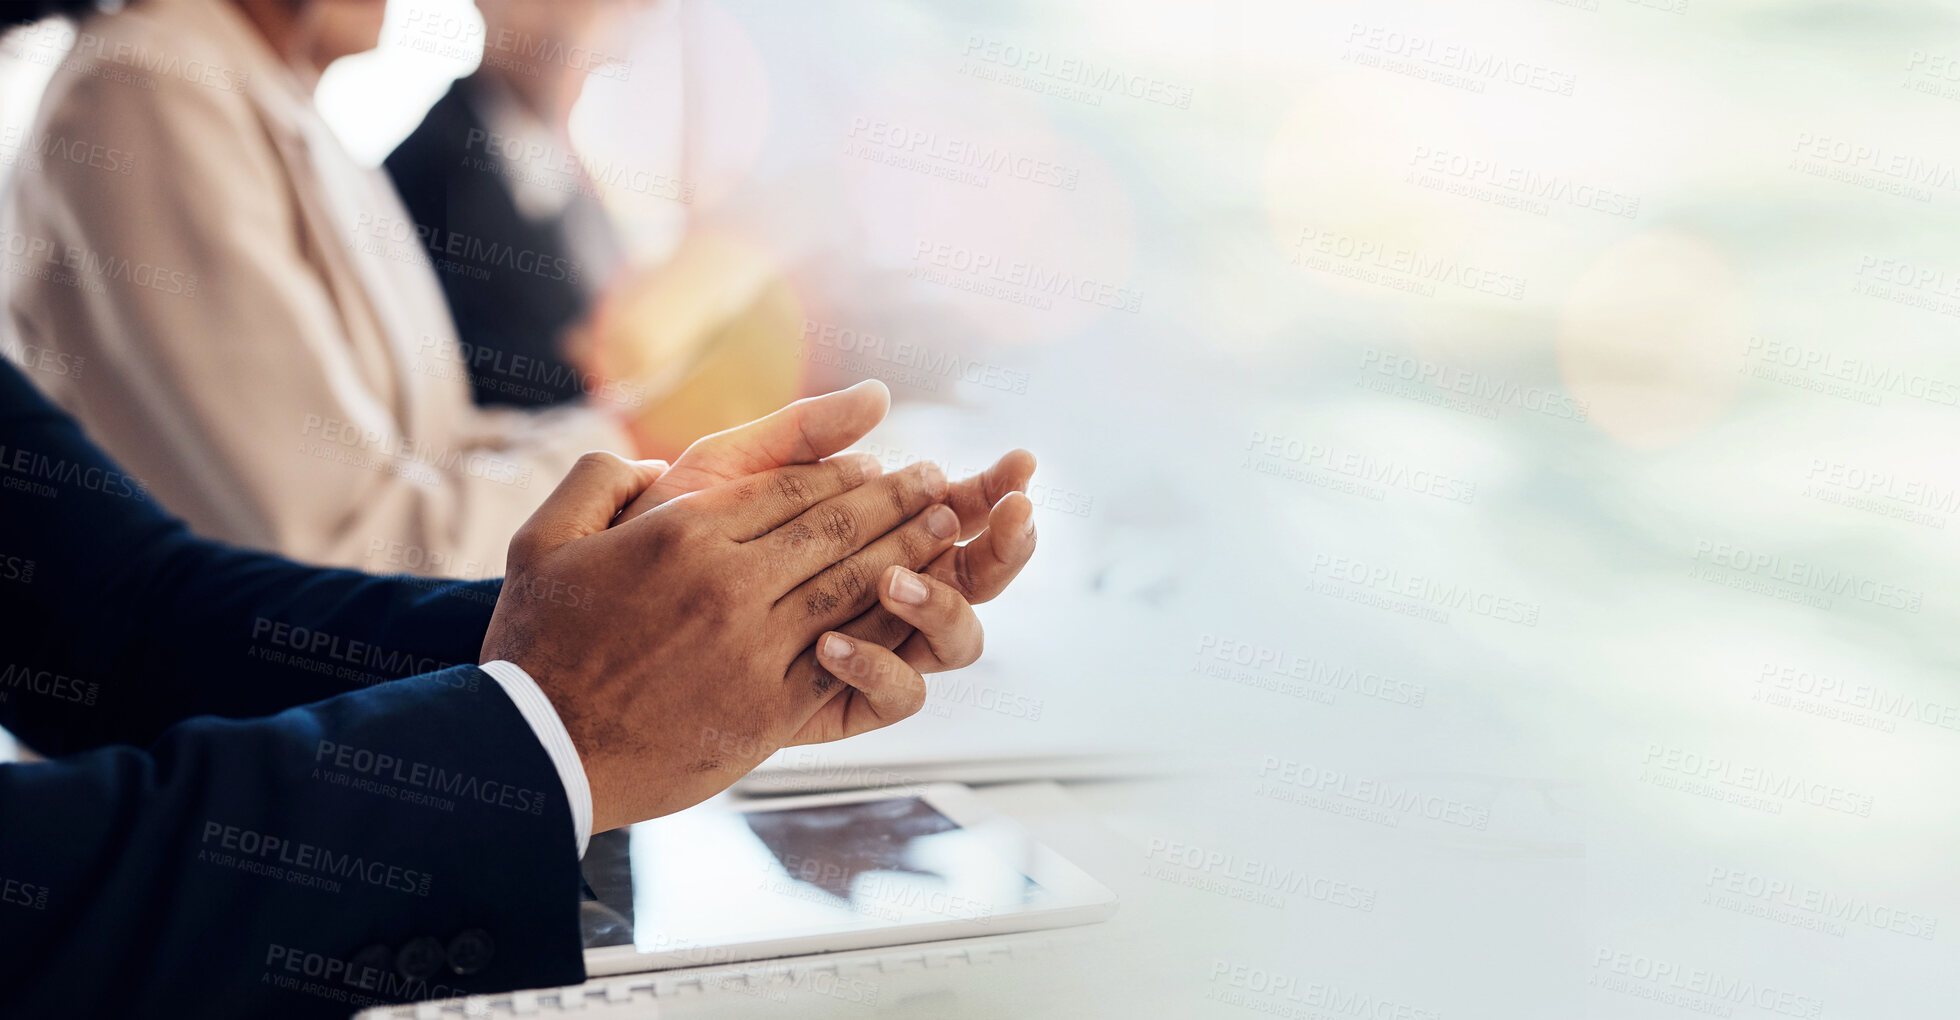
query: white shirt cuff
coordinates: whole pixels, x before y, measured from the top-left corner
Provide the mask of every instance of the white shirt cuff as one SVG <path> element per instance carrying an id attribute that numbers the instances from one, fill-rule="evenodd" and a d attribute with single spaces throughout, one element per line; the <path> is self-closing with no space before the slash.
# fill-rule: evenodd
<path id="1" fill-rule="evenodd" d="M 578 856 L 582 858 L 587 849 L 593 826 L 593 806 L 586 772 L 568 733 L 556 711 L 531 676 L 519 666 L 506 660 L 496 660 L 481 665 L 481 669 L 495 679 L 515 704 L 540 741 L 557 770 L 567 796 L 573 821 Z"/>

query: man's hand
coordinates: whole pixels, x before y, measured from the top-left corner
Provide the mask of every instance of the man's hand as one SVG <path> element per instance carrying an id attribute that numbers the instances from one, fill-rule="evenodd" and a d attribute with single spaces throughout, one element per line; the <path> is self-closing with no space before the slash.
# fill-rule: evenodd
<path id="1" fill-rule="evenodd" d="M 846 389 L 797 401 L 754 422 L 697 440 L 618 517 L 622 522 L 679 495 L 787 465 L 814 462 L 833 455 L 861 439 L 882 421 L 890 407 L 890 394 L 882 382 L 867 380 Z M 1014 449 L 977 476 L 952 483 L 947 502 L 958 513 L 964 545 L 946 551 L 929 563 L 906 564 L 949 588 L 972 606 L 995 598 L 1030 560 L 1035 544 L 1031 503 L 1024 493 L 1036 465 L 1032 453 Z M 944 671 L 966 664 L 933 655 L 926 631 L 915 632 L 916 614 L 897 612 L 888 598 L 842 630 L 845 634 L 898 651 L 901 661 L 922 672 Z M 812 734 L 799 734 L 798 744 L 836 738 L 826 726 L 827 711 L 814 720 Z M 861 709 L 848 703 L 833 710 L 847 715 Z M 806 655 L 801 668 L 814 669 L 816 660 Z M 838 700 L 853 701 L 853 693 L 843 693 Z"/>
<path id="2" fill-rule="evenodd" d="M 799 665 L 813 644 L 884 598 L 917 621 L 952 619 L 934 653 L 965 659 L 978 652 L 977 619 L 968 625 L 944 598 L 912 604 L 895 595 L 891 567 L 930 561 L 953 547 L 959 528 L 943 475 L 928 463 L 881 475 L 862 454 L 779 468 L 682 496 L 610 528 L 609 524 L 657 477 L 655 469 L 598 452 L 585 456 L 511 541 L 508 574 L 482 649 L 482 660 L 507 659 L 530 673 L 553 704 L 580 755 L 591 784 L 596 832 L 678 810 L 716 793 L 807 728 L 820 709 L 845 704 L 819 731 L 841 737 L 915 712 L 924 699 L 924 683 L 900 656 L 856 642 L 868 670 L 832 654 L 835 671 Z M 837 677 L 864 684 L 847 703 L 833 697 Z"/>
<path id="3" fill-rule="evenodd" d="M 753 422 L 698 439 L 652 484 L 620 514 L 620 520 L 629 519 L 677 496 L 783 466 L 817 462 L 857 443 L 883 420 L 890 408 L 890 392 L 881 381 L 867 380 L 842 390 L 799 400 Z M 989 510 L 1010 492 L 1025 490 L 1035 467 L 1033 455 L 1024 450 L 1014 450 L 979 475 L 953 483 L 948 502 L 960 516 L 963 540 L 972 538 L 986 525 Z"/>

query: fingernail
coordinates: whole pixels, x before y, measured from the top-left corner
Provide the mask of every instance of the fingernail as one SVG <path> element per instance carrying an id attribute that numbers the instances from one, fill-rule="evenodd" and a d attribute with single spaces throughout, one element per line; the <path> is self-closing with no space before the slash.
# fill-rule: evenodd
<path id="1" fill-rule="evenodd" d="M 1036 537 L 1036 527 L 1035 520 L 1031 512 L 1024 526 L 1024 533 L 1028 538 L 1032 539 Z"/>
<path id="2" fill-rule="evenodd" d="M 947 481 L 943 471 L 935 464 L 929 461 L 922 463 L 922 473 L 928 497 L 933 500 L 938 500 L 944 498 L 948 490 Z"/>
<path id="3" fill-rule="evenodd" d="M 862 477 L 867 480 L 879 477 L 882 473 L 882 464 L 875 455 L 859 452 L 841 455 L 850 459 L 858 468 Z"/>
<path id="4" fill-rule="evenodd" d="M 901 568 L 896 572 L 891 587 L 893 597 L 898 601 L 909 604 L 923 604 L 927 599 L 927 588 L 916 574 Z"/>
<path id="5" fill-rule="evenodd" d="M 925 522 L 929 530 L 936 538 L 944 539 L 955 536 L 958 530 L 958 518 L 956 513 L 943 504 L 937 504 L 927 509 Z"/>
<path id="6" fill-rule="evenodd" d="M 822 644 L 822 651 L 825 657 L 838 661 L 847 660 L 853 655 L 855 650 L 852 642 L 838 634 L 833 633 L 825 635 Z"/>

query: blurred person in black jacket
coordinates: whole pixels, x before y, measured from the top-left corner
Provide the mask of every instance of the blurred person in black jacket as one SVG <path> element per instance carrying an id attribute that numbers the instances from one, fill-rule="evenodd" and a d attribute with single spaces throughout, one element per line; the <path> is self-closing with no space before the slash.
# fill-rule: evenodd
<path id="1" fill-rule="evenodd" d="M 619 239 L 568 137 L 569 114 L 589 75 L 621 75 L 628 66 L 599 39 L 617 15 L 640 4 L 636 0 L 478 0 L 485 24 L 483 61 L 476 72 L 456 82 L 384 164 L 417 224 L 440 246 L 503 247 L 513 255 L 486 266 L 487 274 L 443 274 L 442 285 L 469 363 L 476 402 L 540 408 L 594 396 L 606 385 L 585 360 L 567 349 L 567 341 L 588 317 L 601 293 L 625 264 Z"/>

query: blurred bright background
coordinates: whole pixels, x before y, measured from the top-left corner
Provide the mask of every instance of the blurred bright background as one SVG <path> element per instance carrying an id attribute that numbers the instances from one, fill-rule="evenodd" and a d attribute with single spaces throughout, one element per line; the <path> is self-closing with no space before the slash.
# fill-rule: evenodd
<path id="1" fill-rule="evenodd" d="M 1240 965 L 1459 1017 L 1926 1016 L 1952 1012 L 1960 814 L 1946 780 L 1960 773 L 1960 617 L 1953 592 L 1960 475 L 1960 8 L 1934 3 L 1714 0 L 1395 2 L 766 3 L 659 0 L 631 17 L 616 42 L 629 72 L 588 82 L 573 135 L 641 264 L 657 271 L 685 245 L 712 253 L 698 314 L 772 287 L 796 336 L 784 349 L 800 393 L 885 378 L 898 406 L 866 447 L 894 464 L 922 457 L 968 471 L 1015 444 L 1035 450 L 1041 553 L 1012 593 L 986 608 L 988 659 L 934 683 L 923 716 L 835 756 L 903 762 L 930 754 L 1124 748 L 1205 763 L 1201 776 L 1123 805 L 1114 823 L 1138 848 L 1104 982 L 1169 1015 L 1252 1016 L 1289 1000 L 1230 979 Z M 318 102 L 354 153 L 377 163 L 482 49 L 465 1 L 395 0 L 381 49 L 330 69 Z M 1278 906 L 1151 877 L 1172 842 L 1372 889 L 1366 911 L 1283 890 Z M 17 125 L 45 68 L 0 70 L 0 108 Z M 685 201 L 630 186 L 648 173 L 682 181 Z M 1373 782 L 1415 795 L 1387 808 Z"/>

